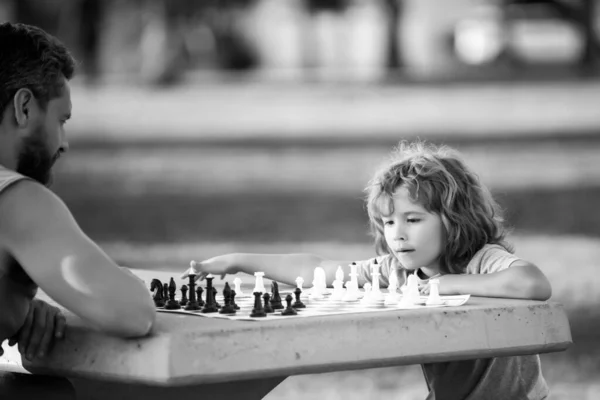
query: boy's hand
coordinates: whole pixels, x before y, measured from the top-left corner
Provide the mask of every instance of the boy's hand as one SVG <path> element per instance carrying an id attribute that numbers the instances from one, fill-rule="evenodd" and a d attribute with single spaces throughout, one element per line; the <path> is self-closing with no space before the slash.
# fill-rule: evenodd
<path id="1" fill-rule="evenodd" d="M 35 357 L 44 357 L 50 350 L 55 340 L 63 339 L 66 325 L 66 320 L 60 309 L 38 299 L 33 299 L 27 316 L 25 322 L 16 335 L 9 339 L 9 345 L 12 346 L 18 342 L 19 352 L 31 361 Z"/>
<path id="2" fill-rule="evenodd" d="M 200 262 L 194 262 L 194 267 L 200 271 L 196 277 L 196 281 L 205 279 L 208 274 L 218 275 L 223 280 L 227 274 L 235 274 L 239 272 L 232 264 L 227 256 L 219 256 Z"/>

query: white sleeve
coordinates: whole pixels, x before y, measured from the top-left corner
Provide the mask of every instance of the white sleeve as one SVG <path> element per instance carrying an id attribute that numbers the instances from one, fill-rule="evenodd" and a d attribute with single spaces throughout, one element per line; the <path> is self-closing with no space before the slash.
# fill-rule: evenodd
<path id="1" fill-rule="evenodd" d="M 499 245 L 487 245 L 475 254 L 475 255 L 469 263 L 466 272 L 469 274 L 485 274 L 497 272 L 507 269 L 516 261 L 520 260 L 520 258 L 509 252 L 503 247 Z"/>

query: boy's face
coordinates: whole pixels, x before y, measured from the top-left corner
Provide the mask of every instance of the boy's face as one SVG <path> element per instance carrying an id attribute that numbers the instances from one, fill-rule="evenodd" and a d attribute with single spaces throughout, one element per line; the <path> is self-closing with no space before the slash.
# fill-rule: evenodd
<path id="1" fill-rule="evenodd" d="M 52 167 L 56 161 L 68 148 L 64 127 L 65 122 L 69 119 L 71 112 L 71 102 L 69 86 L 65 79 L 63 91 L 60 96 L 50 100 L 45 110 L 38 107 L 33 107 L 32 114 L 32 126 L 30 132 L 21 139 L 17 163 L 17 172 L 29 177 L 49 187 L 52 181 Z"/>
<path id="2" fill-rule="evenodd" d="M 440 272 L 440 256 L 444 247 L 444 232 L 442 220 L 438 215 L 429 212 L 421 205 L 412 201 L 408 190 L 404 187 L 399 187 L 394 193 L 392 198 L 394 211 L 391 215 L 382 218 L 384 226 L 384 233 L 387 244 L 390 250 L 397 258 L 404 268 L 411 270 L 421 268 L 426 275 L 432 276 Z"/>

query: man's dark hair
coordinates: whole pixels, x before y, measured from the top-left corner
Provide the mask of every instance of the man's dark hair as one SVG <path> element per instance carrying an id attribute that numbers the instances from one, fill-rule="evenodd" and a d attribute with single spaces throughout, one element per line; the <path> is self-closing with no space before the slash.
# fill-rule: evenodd
<path id="1" fill-rule="evenodd" d="M 75 71 L 75 60 L 65 46 L 56 38 L 37 27 L 23 24 L 6 22 L 0 24 L 0 123 L 5 111 L 19 89 L 29 88 L 44 109 L 50 100 L 61 95 L 63 87 L 62 78 L 71 79 Z"/>

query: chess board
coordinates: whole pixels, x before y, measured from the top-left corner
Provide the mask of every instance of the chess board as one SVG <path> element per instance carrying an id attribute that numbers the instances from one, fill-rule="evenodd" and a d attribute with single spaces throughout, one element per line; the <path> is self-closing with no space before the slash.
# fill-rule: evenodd
<path id="1" fill-rule="evenodd" d="M 419 309 L 439 307 L 455 307 L 463 305 L 469 300 L 470 295 L 441 296 L 443 303 L 439 305 L 426 305 L 427 296 L 422 296 L 416 305 L 402 305 L 400 301 L 397 305 L 386 305 L 381 302 L 371 305 L 361 304 L 360 300 L 351 302 L 339 300 L 331 300 L 332 289 L 328 289 L 323 299 L 313 299 L 305 292 L 310 292 L 310 289 L 305 289 L 300 298 L 307 308 L 297 310 L 297 315 L 282 315 L 282 310 L 276 310 L 265 317 L 250 317 L 254 304 L 254 297 L 248 294 L 236 296 L 235 300 L 240 309 L 234 314 L 222 314 L 218 312 L 208 313 L 202 313 L 201 310 L 189 311 L 183 309 L 169 310 L 162 308 L 156 308 L 160 312 L 193 315 L 209 318 L 218 318 L 234 320 L 240 320 L 261 321 L 286 318 L 301 318 L 345 314 L 413 309 Z M 224 297 L 219 293 L 216 298 L 219 305 L 224 305 Z M 282 290 L 280 294 L 283 299 L 292 292 Z M 287 303 L 283 302 L 284 308 Z"/>

